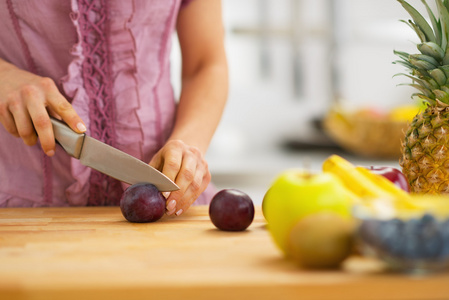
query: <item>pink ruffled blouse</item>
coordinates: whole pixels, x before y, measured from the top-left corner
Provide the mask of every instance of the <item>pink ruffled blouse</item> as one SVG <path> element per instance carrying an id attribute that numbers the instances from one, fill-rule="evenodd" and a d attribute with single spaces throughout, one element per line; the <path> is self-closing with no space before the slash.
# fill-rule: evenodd
<path id="1" fill-rule="evenodd" d="M 37 1 L 8 0 L 0 2 L 0 57 L 21 68 L 39 75 L 52 78 L 86 124 L 90 135 L 147 162 L 164 143 L 172 130 L 176 108 L 176 104 L 170 80 L 170 49 L 178 12 L 188 1 L 176 0 L 136 0 L 132 1 L 112 0 L 47 0 Z M 124 188 L 120 182 L 80 164 L 78 160 L 71 158 L 58 145 L 54 157 L 46 157 L 38 144 L 32 147 L 25 145 L 21 139 L 12 136 L 0 125 L 0 207 L 47 206 L 117 205 Z M 195 203 L 207 204 L 213 191 L 211 186 Z"/>

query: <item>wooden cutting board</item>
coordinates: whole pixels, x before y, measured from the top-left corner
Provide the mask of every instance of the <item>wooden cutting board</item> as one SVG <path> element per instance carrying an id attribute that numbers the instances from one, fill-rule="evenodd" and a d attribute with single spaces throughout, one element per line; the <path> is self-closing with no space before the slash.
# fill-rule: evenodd
<path id="1" fill-rule="evenodd" d="M 253 223 L 245 232 L 223 232 L 215 229 L 208 216 L 208 207 L 191 207 L 187 213 L 175 218 L 166 217 L 155 223 L 135 224 L 125 221 L 118 207 L 0 209 L 0 299 L 191 299 L 342 299 L 346 300 L 357 299 L 449 299 L 449 273 L 420 277 L 412 277 L 401 274 L 389 274 L 379 262 L 358 257 L 351 257 L 341 270 L 327 271 L 313 271 L 301 270 L 285 259 L 274 245 L 265 227 L 265 223 L 259 206 Z"/>

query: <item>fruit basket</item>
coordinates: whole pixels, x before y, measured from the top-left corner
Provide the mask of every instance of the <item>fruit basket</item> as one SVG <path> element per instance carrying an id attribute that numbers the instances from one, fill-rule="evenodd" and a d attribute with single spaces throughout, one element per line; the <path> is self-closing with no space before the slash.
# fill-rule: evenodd
<path id="1" fill-rule="evenodd" d="M 366 157 L 372 158 L 391 159 L 399 159 L 401 152 L 401 145 L 409 122 L 405 120 L 399 120 L 391 118 L 389 116 L 362 110 L 353 112 L 344 111 L 339 109 L 332 109 L 323 120 L 323 128 L 325 132 L 333 141 L 344 149 L 352 153 Z"/>
<path id="2" fill-rule="evenodd" d="M 427 274 L 447 269 L 449 265 L 449 198 L 441 196 L 414 196 L 409 203 L 402 203 L 379 199 L 365 202 L 354 207 L 354 216 L 359 221 L 356 233 L 359 250 L 366 255 L 378 258 L 385 262 L 391 270 L 414 274 Z"/>

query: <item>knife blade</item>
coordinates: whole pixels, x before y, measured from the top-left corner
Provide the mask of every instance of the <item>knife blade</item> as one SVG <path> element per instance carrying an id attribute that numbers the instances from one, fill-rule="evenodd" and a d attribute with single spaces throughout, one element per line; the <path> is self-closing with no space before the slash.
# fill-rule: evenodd
<path id="1" fill-rule="evenodd" d="M 54 118 L 51 119 L 56 140 L 68 154 L 77 159 L 84 165 L 110 176 L 125 183 L 132 184 L 147 182 L 155 185 L 160 192 L 180 190 L 178 186 L 164 174 L 152 167 L 148 164 L 130 155 L 83 133 L 81 134 L 74 131 L 65 123 Z"/>

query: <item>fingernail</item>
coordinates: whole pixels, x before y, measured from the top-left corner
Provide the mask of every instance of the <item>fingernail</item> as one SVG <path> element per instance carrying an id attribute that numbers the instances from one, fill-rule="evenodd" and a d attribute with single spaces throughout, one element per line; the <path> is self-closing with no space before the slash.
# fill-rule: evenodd
<path id="1" fill-rule="evenodd" d="M 170 196 L 170 192 L 164 192 L 162 193 L 163 195 L 166 199 Z"/>
<path id="2" fill-rule="evenodd" d="M 167 208 L 167 210 L 170 211 L 174 210 L 176 206 L 176 200 L 172 200 L 168 203 Z"/>
<path id="3" fill-rule="evenodd" d="M 167 210 L 166 214 L 169 216 L 173 214 L 175 212 L 175 208 L 171 210 Z"/>
<path id="4" fill-rule="evenodd" d="M 54 155 L 55 153 L 55 151 L 54 150 L 50 150 L 46 152 L 46 155 L 50 157 Z"/>
<path id="5" fill-rule="evenodd" d="M 76 125 L 77 129 L 81 132 L 85 132 L 87 130 L 84 124 L 80 122 L 81 123 L 79 123 Z"/>
<path id="6" fill-rule="evenodd" d="M 179 210 L 175 213 L 177 216 L 178 216 L 182 214 L 183 210 L 181 209 Z"/>

